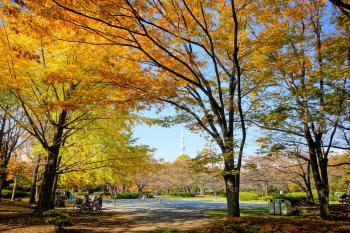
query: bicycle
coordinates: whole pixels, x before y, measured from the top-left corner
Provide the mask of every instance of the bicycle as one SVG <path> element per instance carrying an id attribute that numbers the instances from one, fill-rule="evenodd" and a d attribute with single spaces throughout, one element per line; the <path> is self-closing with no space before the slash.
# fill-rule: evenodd
<path id="1" fill-rule="evenodd" d="M 84 214 L 89 213 L 101 213 L 102 211 L 102 204 L 101 204 L 97 202 L 94 206 L 93 203 L 84 203 L 80 205 L 79 211 Z"/>
<path id="2" fill-rule="evenodd" d="M 73 206 L 73 210 L 76 209 L 80 209 L 82 204 L 83 204 L 83 200 L 81 198 L 77 198 L 74 202 Z"/>

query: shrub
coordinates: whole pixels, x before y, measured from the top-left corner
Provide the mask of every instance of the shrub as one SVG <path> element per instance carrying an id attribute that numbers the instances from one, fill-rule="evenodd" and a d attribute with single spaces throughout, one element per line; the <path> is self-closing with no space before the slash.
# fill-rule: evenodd
<path id="1" fill-rule="evenodd" d="M 154 194 L 152 193 L 147 193 L 149 199 L 150 198 L 154 198 Z"/>
<path id="2" fill-rule="evenodd" d="M 121 193 L 117 193 L 117 199 L 136 199 L 138 198 L 138 194 L 133 192 L 119 192 Z"/>
<path id="3" fill-rule="evenodd" d="M 110 197 L 111 193 L 111 192 L 102 191 L 100 192 L 94 192 L 93 195 L 100 195 L 105 196 L 109 195 Z"/>
<path id="4" fill-rule="evenodd" d="M 55 226 L 58 232 L 59 231 L 65 226 L 71 225 L 69 217 L 69 215 L 62 212 L 58 210 L 49 210 L 45 212 L 44 211 L 43 215 L 45 218 L 45 222 L 48 224 L 56 225 Z"/>
<path id="5" fill-rule="evenodd" d="M 240 192 L 239 196 L 239 200 L 242 201 L 248 201 L 257 200 L 259 196 L 258 193 L 254 192 Z"/>
<path id="6" fill-rule="evenodd" d="M 308 202 L 307 196 L 306 193 L 298 192 L 300 193 L 291 193 L 279 195 L 273 195 L 273 197 L 271 198 L 278 199 L 285 199 L 290 200 L 293 205 L 300 205 L 307 204 Z"/>
<path id="7" fill-rule="evenodd" d="M 15 198 L 25 198 L 30 196 L 30 192 L 26 192 L 18 190 L 16 190 L 15 193 Z M 2 197 L 5 198 L 11 198 L 12 194 L 12 190 L 7 190 L 3 189 L 1 193 L 2 193 Z"/>
<path id="8" fill-rule="evenodd" d="M 195 194 L 188 192 L 175 192 L 171 193 L 172 196 L 183 197 L 194 197 L 195 195 Z"/>
<path id="9" fill-rule="evenodd" d="M 217 192 L 218 197 L 219 196 L 226 197 L 226 193 L 225 190 L 221 190 Z"/>

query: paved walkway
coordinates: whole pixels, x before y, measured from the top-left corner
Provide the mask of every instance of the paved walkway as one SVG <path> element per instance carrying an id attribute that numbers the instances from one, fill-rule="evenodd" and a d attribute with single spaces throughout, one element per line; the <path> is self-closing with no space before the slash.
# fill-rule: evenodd
<path id="1" fill-rule="evenodd" d="M 147 199 L 143 202 L 139 200 L 117 200 L 116 204 L 114 205 L 112 200 L 104 200 L 104 210 L 107 211 L 125 212 L 134 211 L 151 211 L 149 212 L 161 210 L 170 211 L 179 211 L 183 210 L 192 211 L 199 211 L 201 212 L 206 210 L 215 209 L 227 209 L 227 205 L 226 202 L 221 202 L 199 201 L 194 201 L 166 199 L 162 199 L 159 201 L 155 199 Z M 243 202 L 239 204 L 241 208 L 254 208 L 267 207 L 267 204 L 255 203 L 245 203 Z"/>
<path id="2" fill-rule="evenodd" d="M 115 213 L 120 216 L 128 216 L 128 220 L 123 223 L 113 230 L 117 232 L 142 232 L 162 228 L 166 228 L 186 230 L 202 228 L 207 224 L 218 219 L 205 214 L 205 210 L 216 209 L 226 209 L 226 203 L 222 202 L 194 201 L 188 201 L 164 199 L 159 202 L 155 199 L 148 199 L 143 202 L 139 200 L 117 200 L 115 206 L 112 200 L 104 200 L 103 211 L 106 213 Z M 266 204 L 246 203 L 241 203 L 241 208 L 253 208 L 266 207 Z"/>

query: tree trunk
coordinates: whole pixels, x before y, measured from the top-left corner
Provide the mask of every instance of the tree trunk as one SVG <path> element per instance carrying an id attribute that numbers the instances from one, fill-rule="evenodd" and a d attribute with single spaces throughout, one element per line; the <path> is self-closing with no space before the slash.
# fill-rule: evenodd
<path id="1" fill-rule="evenodd" d="M 118 188 L 116 184 L 114 184 L 113 190 L 112 194 L 113 192 L 114 205 L 116 205 L 117 197 L 118 193 L 117 195 L 118 189 Z"/>
<path id="2" fill-rule="evenodd" d="M 47 210 L 55 208 L 52 201 L 52 195 L 55 194 L 53 189 L 55 180 L 54 180 L 57 173 L 57 168 L 59 163 L 58 158 L 59 160 L 59 154 L 60 150 L 63 140 L 64 128 L 64 124 L 66 123 L 68 111 L 63 109 L 59 115 L 58 123 L 54 126 L 56 127 L 52 145 L 45 149 L 47 150 L 48 154 L 47 165 L 46 163 L 41 189 L 37 206 L 36 210 L 40 212 L 46 211 Z M 71 88 L 75 88 L 72 85 Z"/>
<path id="3" fill-rule="evenodd" d="M 56 202 L 55 203 L 56 199 L 56 192 L 58 179 L 58 175 L 56 172 L 56 175 L 55 175 L 53 184 L 52 189 L 52 193 L 50 202 L 50 206 L 55 206 Z"/>
<path id="4" fill-rule="evenodd" d="M 137 185 L 137 194 L 140 196 L 142 194 L 143 190 L 142 184 L 141 186 L 139 185 Z"/>
<path id="5" fill-rule="evenodd" d="M 320 214 L 322 219 L 328 219 L 330 218 L 329 199 L 329 191 L 328 176 L 327 165 L 328 167 L 327 161 L 323 160 L 320 163 L 321 176 L 322 176 L 321 184 L 319 186 L 318 191 L 317 189 L 319 199 L 320 207 Z"/>
<path id="6" fill-rule="evenodd" d="M 35 201 L 36 203 L 39 199 L 39 195 L 40 191 L 39 191 L 41 187 L 40 185 L 36 185 L 35 194 Z"/>
<path id="7" fill-rule="evenodd" d="M 311 166 L 309 161 L 307 168 L 305 180 L 305 184 L 306 190 L 308 201 L 309 204 L 313 204 L 315 203 L 313 193 L 312 194 L 311 181 L 310 172 Z"/>
<path id="8" fill-rule="evenodd" d="M 30 196 L 29 204 L 34 204 L 36 201 L 35 197 L 36 193 L 37 181 L 39 166 L 41 157 L 39 156 L 41 155 L 37 155 L 36 158 L 33 171 L 32 180 Z"/>
<path id="9" fill-rule="evenodd" d="M 225 174 L 224 177 L 225 184 L 226 190 L 227 205 L 228 211 L 228 216 L 233 217 L 238 217 L 240 216 L 239 199 L 239 181 L 240 177 L 238 173 L 236 174 Z"/>
<path id="10" fill-rule="evenodd" d="M 265 187 L 265 196 L 268 196 L 269 186 L 267 182 L 264 183 Z"/>
<path id="11" fill-rule="evenodd" d="M 308 184 L 308 185 L 306 188 L 307 199 L 309 200 L 307 200 L 309 204 L 313 204 L 315 203 L 314 198 L 311 187 L 311 184 Z"/>
<path id="12" fill-rule="evenodd" d="M 11 199 L 11 201 L 14 201 L 16 188 L 17 184 L 17 179 L 15 175 L 14 177 L 14 182 L 12 194 Z"/>
<path id="13" fill-rule="evenodd" d="M 52 195 L 54 195 L 54 193 L 52 193 L 55 179 L 57 166 L 57 162 L 59 150 L 59 148 L 54 148 L 48 152 L 48 158 L 44 173 L 43 180 L 40 191 L 39 198 L 36 210 L 40 212 L 47 211 L 45 210 L 53 209 L 54 207 L 52 200 Z"/>
<path id="14" fill-rule="evenodd" d="M 330 217 L 329 200 L 329 195 L 328 176 L 327 169 L 328 161 L 320 156 L 317 156 L 316 147 L 311 144 L 311 147 L 309 143 L 309 148 L 310 162 L 312 170 L 314 180 L 317 191 L 319 202 L 319 207 L 320 215 L 322 219 L 329 219 Z M 319 159 L 319 164 L 318 162 Z"/>
<path id="15" fill-rule="evenodd" d="M 1 203 L 2 195 L 2 190 L 5 184 L 6 180 L 6 173 L 2 173 L 1 175 L 0 182 L 0 201 Z"/>

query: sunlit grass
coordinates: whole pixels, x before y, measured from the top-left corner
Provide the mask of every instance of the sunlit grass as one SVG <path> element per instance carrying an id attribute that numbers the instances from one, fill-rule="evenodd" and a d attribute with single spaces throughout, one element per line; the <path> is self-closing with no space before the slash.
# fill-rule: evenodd
<path id="1" fill-rule="evenodd" d="M 266 216 L 270 213 L 269 212 L 267 207 L 261 207 L 257 208 L 241 208 L 240 211 L 241 216 Z M 223 216 L 227 216 L 227 210 L 219 209 L 215 210 L 210 210 L 203 212 L 206 214 L 212 216 L 220 217 Z"/>

